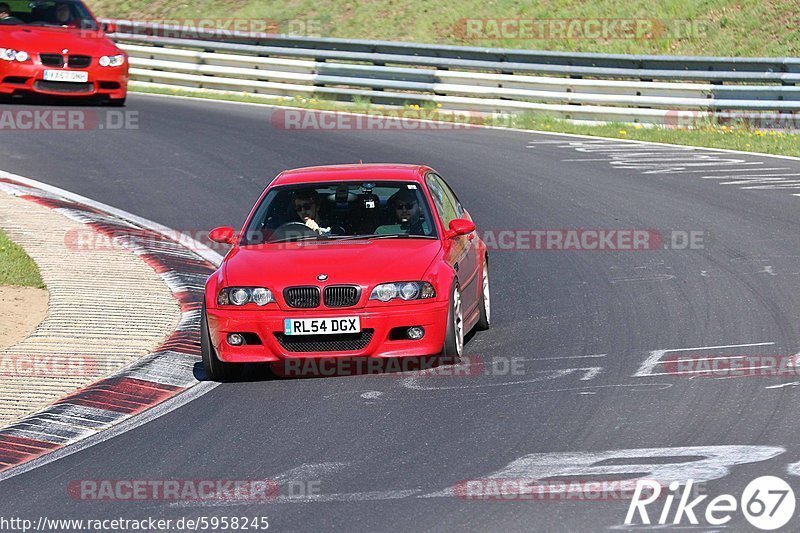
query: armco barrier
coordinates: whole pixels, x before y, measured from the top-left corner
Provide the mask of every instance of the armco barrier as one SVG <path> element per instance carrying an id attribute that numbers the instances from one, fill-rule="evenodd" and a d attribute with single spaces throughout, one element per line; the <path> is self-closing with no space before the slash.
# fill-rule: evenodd
<path id="1" fill-rule="evenodd" d="M 678 109 L 726 114 L 729 118 L 739 113 L 795 113 L 800 105 L 800 59 L 643 56 L 533 51 L 304 37 L 200 30 L 194 29 L 190 38 L 179 38 L 182 28 L 114 19 L 117 30 L 113 36 L 130 56 L 132 81 L 157 86 L 244 92 L 274 96 L 313 96 L 344 101 L 360 98 L 384 105 L 440 104 L 442 108 L 490 113 L 512 113 L 531 111 L 573 120 L 662 123 Z"/>

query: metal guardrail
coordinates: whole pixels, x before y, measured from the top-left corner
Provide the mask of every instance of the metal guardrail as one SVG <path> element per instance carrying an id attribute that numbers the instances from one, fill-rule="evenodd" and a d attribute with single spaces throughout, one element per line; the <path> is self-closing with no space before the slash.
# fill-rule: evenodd
<path id="1" fill-rule="evenodd" d="M 397 105 L 435 103 L 447 109 L 497 113 L 536 111 L 565 119 L 662 123 L 677 110 L 720 112 L 772 112 L 788 113 L 800 110 L 800 67 L 800 59 L 643 56 L 530 51 L 323 38 L 295 37 L 192 29 L 192 38 L 179 38 L 185 28 L 116 20 L 117 32 L 113 36 L 130 56 L 132 80 L 160 86 L 245 92 L 275 96 L 316 96 L 341 100 L 365 98 L 376 104 Z"/>

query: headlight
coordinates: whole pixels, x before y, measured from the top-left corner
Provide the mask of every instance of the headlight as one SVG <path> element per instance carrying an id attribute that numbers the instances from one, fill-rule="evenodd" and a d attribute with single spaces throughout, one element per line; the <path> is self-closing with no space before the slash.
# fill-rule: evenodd
<path id="1" fill-rule="evenodd" d="M 115 67 L 123 65 L 125 62 L 125 55 L 119 54 L 120 55 L 108 56 L 102 56 L 99 61 L 99 64 L 104 67 Z"/>
<path id="2" fill-rule="evenodd" d="M 398 298 L 408 301 L 409 300 L 428 299 L 436 297 L 435 290 L 431 284 L 426 282 L 398 282 L 394 283 L 381 284 L 375 287 L 371 293 L 370 300 L 377 300 L 387 302 L 393 299 Z"/>
<path id="3" fill-rule="evenodd" d="M 0 60 L 11 61 L 23 62 L 27 61 L 30 57 L 28 53 L 24 51 L 19 51 L 11 49 L 0 48 Z"/>
<path id="4" fill-rule="evenodd" d="M 259 287 L 253 288 L 235 287 L 231 287 L 220 290 L 217 300 L 217 304 L 223 306 L 231 305 L 238 306 L 243 306 L 249 303 L 254 303 L 259 306 L 263 306 L 267 304 L 275 301 L 274 297 L 269 289 Z"/>

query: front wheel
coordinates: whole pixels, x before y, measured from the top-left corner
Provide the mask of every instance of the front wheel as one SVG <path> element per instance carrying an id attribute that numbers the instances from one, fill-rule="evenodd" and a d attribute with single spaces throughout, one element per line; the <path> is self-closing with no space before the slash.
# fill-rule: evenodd
<path id="1" fill-rule="evenodd" d="M 455 281 L 451 290 L 450 305 L 447 322 L 445 341 L 441 356 L 446 362 L 457 363 L 463 354 L 464 340 L 464 330 L 463 309 L 461 292 L 457 283 Z"/>
<path id="2" fill-rule="evenodd" d="M 203 305 L 201 317 L 201 352 L 202 360 L 205 372 L 209 379 L 215 381 L 228 381 L 236 378 L 239 374 L 240 369 L 239 365 L 223 362 L 217 356 L 209 335 L 205 305 Z"/>

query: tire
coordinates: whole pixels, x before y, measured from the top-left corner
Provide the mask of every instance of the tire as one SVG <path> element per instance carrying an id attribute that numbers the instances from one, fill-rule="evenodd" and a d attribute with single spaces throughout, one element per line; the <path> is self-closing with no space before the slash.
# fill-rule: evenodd
<path id="1" fill-rule="evenodd" d="M 111 107 L 124 107 L 126 103 L 126 98 L 123 98 L 119 99 L 109 99 L 107 104 Z"/>
<path id="2" fill-rule="evenodd" d="M 482 291 L 480 305 L 480 314 L 479 319 L 476 325 L 476 329 L 482 331 L 490 329 L 491 325 L 491 300 L 489 280 L 489 269 L 488 258 L 485 258 L 484 267 L 482 273 Z"/>
<path id="3" fill-rule="evenodd" d="M 444 362 L 455 364 L 460 361 L 463 352 L 465 331 L 464 330 L 463 307 L 463 302 L 460 289 L 457 282 L 454 281 L 450 297 L 450 305 L 447 322 L 444 346 L 440 356 Z"/>
<path id="4" fill-rule="evenodd" d="M 235 379 L 240 373 L 240 365 L 228 363 L 219 360 L 217 356 L 209 335 L 206 311 L 205 305 L 203 305 L 201 317 L 201 352 L 202 360 L 205 372 L 208 378 L 213 381 L 229 381 Z"/>

